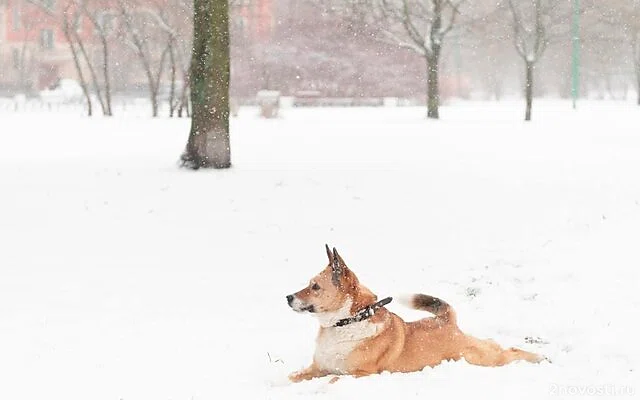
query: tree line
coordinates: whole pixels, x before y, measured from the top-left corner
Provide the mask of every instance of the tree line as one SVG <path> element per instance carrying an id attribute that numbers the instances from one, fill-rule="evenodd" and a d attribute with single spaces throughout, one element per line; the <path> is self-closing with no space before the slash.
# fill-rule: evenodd
<path id="1" fill-rule="evenodd" d="M 525 98 L 525 119 L 531 120 L 534 96 L 544 87 L 564 87 L 557 91 L 568 95 L 571 78 L 569 54 L 573 43 L 578 42 L 582 63 L 579 85 L 586 92 L 588 85 L 601 85 L 604 91 L 615 92 L 610 87 L 616 76 L 635 76 L 636 92 L 640 93 L 640 7 L 638 1 L 556 0 L 418 0 L 277 0 L 273 2 L 273 20 L 267 37 L 252 37 L 248 25 L 258 23 L 245 17 L 254 14 L 259 0 L 236 1 L 229 4 L 232 72 L 231 91 L 248 96 L 260 89 L 276 89 L 291 94 L 300 89 L 319 89 L 328 95 L 347 96 L 423 96 L 429 118 L 438 118 L 443 96 L 462 95 L 461 80 L 471 79 L 473 85 L 499 98 L 507 85 L 519 86 Z M 167 101 L 170 116 L 190 116 L 189 92 L 194 3 L 188 0 L 164 0 L 159 3 L 146 0 L 73 0 L 55 15 L 62 27 L 91 114 L 97 105 L 104 115 L 113 115 L 112 94 L 134 69 L 143 77 L 153 116 L 159 115 L 161 101 Z M 463 71 L 457 82 L 451 82 L 454 69 Z M 580 21 L 577 34 L 572 28 L 575 17 Z M 94 33 L 89 37 L 81 34 L 86 28 Z M 42 3 L 42 9 L 53 12 Z"/>

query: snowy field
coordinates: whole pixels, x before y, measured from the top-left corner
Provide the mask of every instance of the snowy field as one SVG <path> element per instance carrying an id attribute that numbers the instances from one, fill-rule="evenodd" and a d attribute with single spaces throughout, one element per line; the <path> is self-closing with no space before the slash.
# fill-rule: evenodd
<path id="1" fill-rule="evenodd" d="M 285 109 L 278 120 L 260 120 L 255 109 L 244 107 L 232 122 L 232 170 L 193 172 L 176 168 L 176 161 L 186 141 L 188 121 L 137 117 L 85 118 L 73 113 L 0 113 L 0 400 L 409 399 L 515 399 L 640 397 L 638 326 L 640 306 L 640 108 L 625 103 L 582 103 L 575 113 L 568 102 L 537 102 L 532 124 L 522 123 L 523 103 L 458 103 L 443 108 L 441 121 L 426 121 L 424 108 L 351 109 Z M 286 375 L 310 363 L 318 323 L 311 317 L 290 311 L 284 296 L 300 289 L 325 265 L 324 243 L 337 247 L 359 279 L 381 297 L 416 291 L 439 296 L 457 308 L 461 328 L 471 334 L 542 353 L 554 361 L 540 365 L 514 364 L 500 368 L 483 368 L 456 361 L 410 374 L 386 374 L 358 379 L 344 378 L 330 386 L 327 378 L 289 385 Z M 408 320 L 426 316 L 392 302 L 388 307 Z"/>

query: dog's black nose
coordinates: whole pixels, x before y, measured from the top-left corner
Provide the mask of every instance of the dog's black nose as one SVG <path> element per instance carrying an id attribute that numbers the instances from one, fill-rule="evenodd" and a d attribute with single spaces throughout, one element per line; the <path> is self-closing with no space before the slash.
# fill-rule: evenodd
<path id="1" fill-rule="evenodd" d="M 291 305 L 293 301 L 294 298 L 293 295 L 287 295 L 286 298 L 289 305 Z"/>

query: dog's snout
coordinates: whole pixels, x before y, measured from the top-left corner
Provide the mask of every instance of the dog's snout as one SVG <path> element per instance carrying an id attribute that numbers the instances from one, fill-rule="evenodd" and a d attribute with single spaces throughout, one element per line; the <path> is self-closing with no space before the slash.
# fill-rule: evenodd
<path id="1" fill-rule="evenodd" d="M 293 295 L 287 295 L 286 298 L 289 305 L 291 306 L 293 301 L 294 297 Z"/>

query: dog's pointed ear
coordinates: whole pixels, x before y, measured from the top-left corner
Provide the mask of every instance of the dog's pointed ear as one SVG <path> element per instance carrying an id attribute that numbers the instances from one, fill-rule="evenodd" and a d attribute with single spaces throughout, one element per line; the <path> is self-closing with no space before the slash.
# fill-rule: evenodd
<path id="1" fill-rule="evenodd" d="M 333 264 L 333 256 L 329 247 L 326 243 L 325 246 L 325 247 L 329 262 L 329 264 Z"/>
<path id="2" fill-rule="evenodd" d="M 344 272 L 345 264 L 344 262 L 338 253 L 334 246 L 333 251 L 331 264 L 332 270 L 332 282 L 338 287 L 340 283 L 340 279 Z"/>
<path id="3" fill-rule="evenodd" d="M 342 267 L 346 266 L 346 264 L 342 258 L 338 253 L 335 247 L 333 249 L 333 257 Z"/>

